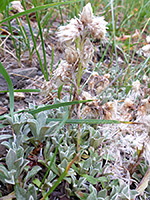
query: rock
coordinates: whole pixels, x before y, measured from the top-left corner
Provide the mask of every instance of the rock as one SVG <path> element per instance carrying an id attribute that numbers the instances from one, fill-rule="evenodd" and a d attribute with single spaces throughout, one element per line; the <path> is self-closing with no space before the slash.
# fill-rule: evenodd
<path id="1" fill-rule="evenodd" d="M 8 105 L 8 100 L 6 99 L 4 99 L 3 102 L 4 105 Z"/>
<path id="2" fill-rule="evenodd" d="M 42 71 L 39 70 L 37 73 L 38 77 L 39 76 L 43 75 Z"/>
<path id="3" fill-rule="evenodd" d="M 0 89 L 1 91 L 6 90 L 8 90 L 8 85 L 6 81 L 2 75 L 0 73 Z M 13 85 L 15 85 L 17 81 L 13 78 L 11 78 Z M 2 93 L 1 92 L 1 94 L 2 94 Z"/>

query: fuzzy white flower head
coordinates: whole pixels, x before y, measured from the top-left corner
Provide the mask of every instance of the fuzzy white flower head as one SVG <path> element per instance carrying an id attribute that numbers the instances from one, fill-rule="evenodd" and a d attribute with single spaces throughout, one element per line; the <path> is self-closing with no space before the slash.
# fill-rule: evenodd
<path id="1" fill-rule="evenodd" d="M 133 90 L 136 92 L 140 91 L 141 85 L 139 80 L 137 80 L 133 82 L 132 87 L 133 85 Z"/>
<path id="2" fill-rule="evenodd" d="M 67 83 L 72 79 L 73 68 L 72 65 L 68 64 L 67 62 L 62 60 L 59 65 L 58 67 L 54 72 L 54 76 L 56 83 L 57 87 L 60 87 L 62 84 Z"/>
<path id="3" fill-rule="evenodd" d="M 66 61 L 70 64 L 72 64 L 76 63 L 78 59 L 78 55 L 76 50 L 72 47 L 68 47 L 67 49 L 66 47 L 65 53 L 65 57 Z"/>
<path id="4" fill-rule="evenodd" d="M 90 3 L 88 3 L 85 7 L 84 5 L 82 12 L 80 16 L 80 19 L 83 24 L 87 24 L 92 22 L 93 18 L 93 13 L 92 8 Z"/>
<path id="5" fill-rule="evenodd" d="M 81 52 L 79 53 L 81 62 L 82 62 L 83 66 L 85 66 L 89 63 L 93 56 L 94 52 L 94 48 L 92 44 L 89 39 L 87 39 Z"/>
<path id="6" fill-rule="evenodd" d="M 80 20 L 76 18 L 74 18 L 70 20 L 70 23 L 65 26 L 60 26 L 58 32 L 57 31 L 57 36 L 61 42 L 65 42 L 66 44 L 70 44 L 75 41 L 76 38 L 80 36 L 80 31 L 82 31 L 83 27 L 83 26 Z"/>
<path id="7" fill-rule="evenodd" d="M 104 19 L 104 17 L 94 17 L 91 23 L 90 25 L 89 23 L 89 28 L 91 32 L 92 37 L 95 39 L 103 39 L 101 40 L 105 39 L 106 35 L 106 27 L 107 23 Z"/>

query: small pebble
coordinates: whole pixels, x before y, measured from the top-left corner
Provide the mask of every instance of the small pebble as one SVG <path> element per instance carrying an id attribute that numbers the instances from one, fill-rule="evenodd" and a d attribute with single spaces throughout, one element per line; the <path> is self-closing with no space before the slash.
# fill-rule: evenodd
<path id="1" fill-rule="evenodd" d="M 3 102 L 4 105 L 8 105 L 8 100 L 6 99 L 4 99 Z"/>
<path id="2" fill-rule="evenodd" d="M 41 76 L 43 74 L 42 71 L 39 70 L 37 73 L 38 76 Z"/>

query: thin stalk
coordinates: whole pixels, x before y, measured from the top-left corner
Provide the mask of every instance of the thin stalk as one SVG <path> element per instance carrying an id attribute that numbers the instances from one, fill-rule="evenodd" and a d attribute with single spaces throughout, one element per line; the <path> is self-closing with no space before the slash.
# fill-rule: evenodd
<path id="1" fill-rule="evenodd" d="M 53 68 L 53 64 L 54 52 L 54 45 L 53 45 L 51 59 L 51 63 L 50 76 L 50 80 L 52 77 Z"/>
<path id="2" fill-rule="evenodd" d="M 47 64 L 46 55 L 44 41 L 43 37 L 42 30 L 40 22 L 40 19 L 37 11 L 35 12 L 38 25 L 40 35 L 42 46 L 43 54 L 44 58 L 45 72 L 46 70 L 45 76 L 46 74 L 46 80 L 48 80 L 48 75 Z M 36 7 L 36 3 L 35 0 L 33 0 L 34 7 Z"/>
<path id="3" fill-rule="evenodd" d="M 32 54 L 29 40 L 28 36 L 24 27 L 22 23 L 21 19 L 16 18 L 17 23 L 23 38 L 24 38 L 24 42 L 26 45 L 27 50 L 28 48 L 29 54 L 29 60 L 32 61 Z"/>
<path id="4" fill-rule="evenodd" d="M 15 49 L 16 53 L 16 57 L 18 58 L 18 53 L 17 48 L 14 37 L 12 37 L 11 37 L 13 45 Z M 6 16 L 9 17 L 9 2 L 10 1 L 6 0 L 6 8 L 5 13 L 6 11 Z M 13 33 L 11 23 L 12 22 L 8 21 L 8 25 L 9 31 L 11 34 L 11 36 L 13 36 Z"/>
<path id="5" fill-rule="evenodd" d="M 41 67 L 41 69 L 45 79 L 46 80 L 48 81 L 48 78 L 46 72 L 45 74 L 44 66 L 43 66 L 41 58 L 39 53 L 37 49 L 36 40 L 35 40 L 33 32 L 29 18 L 28 14 L 27 16 L 26 14 L 26 18 L 30 31 L 33 42 L 34 48 L 37 54 L 38 60 L 39 58 L 39 63 Z M 26 9 L 25 4 L 23 0 L 22 3 L 22 4 L 24 8 L 25 11 Z"/>
<path id="6" fill-rule="evenodd" d="M 83 72 L 83 70 L 82 63 L 80 62 L 78 67 L 77 80 L 77 84 L 78 88 L 79 88 L 82 76 Z"/>

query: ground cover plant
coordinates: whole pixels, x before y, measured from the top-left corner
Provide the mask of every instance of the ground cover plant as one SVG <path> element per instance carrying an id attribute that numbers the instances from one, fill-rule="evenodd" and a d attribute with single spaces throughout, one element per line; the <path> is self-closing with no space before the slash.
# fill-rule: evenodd
<path id="1" fill-rule="evenodd" d="M 150 172 L 150 49 L 150 1 L 145 0 L 141 2 L 121 1 L 66 1 L 34 0 L 18 1 L 8 0 L 2 2 L 0 9 L 0 74 L 0 116 L 0 199 L 13 199 L 22 200 L 34 199 L 85 200 L 114 200 L 133 199 L 137 200 L 150 199 L 150 186 L 149 182 Z"/>

